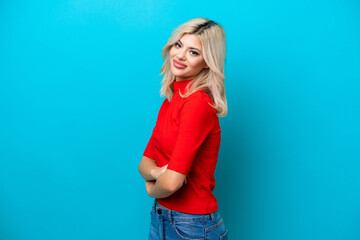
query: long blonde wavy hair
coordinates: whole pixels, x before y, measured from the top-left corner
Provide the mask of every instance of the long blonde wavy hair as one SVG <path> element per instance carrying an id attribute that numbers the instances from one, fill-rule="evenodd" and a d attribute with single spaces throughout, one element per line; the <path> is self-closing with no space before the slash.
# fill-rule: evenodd
<path id="1" fill-rule="evenodd" d="M 219 117 L 223 117 L 227 115 L 227 102 L 225 92 L 225 88 L 224 63 L 226 55 L 226 38 L 224 29 L 221 25 L 205 18 L 195 18 L 184 23 L 174 30 L 166 45 L 162 48 L 162 56 L 164 60 L 160 75 L 164 75 L 160 92 L 160 96 L 166 96 L 169 102 L 171 101 L 174 91 L 172 84 L 175 80 L 175 76 L 172 74 L 170 62 L 169 51 L 178 40 L 186 33 L 191 34 L 195 34 L 201 41 L 204 60 L 209 68 L 204 68 L 194 79 L 191 83 L 187 85 L 186 92 L 184 95 L 179 92 L 181 97 L 186 98 L 191 94 L 199 90 L 204 90 L 209 94 L 213 101 L 213 105 L 209 103 L 216 111 Z"/>

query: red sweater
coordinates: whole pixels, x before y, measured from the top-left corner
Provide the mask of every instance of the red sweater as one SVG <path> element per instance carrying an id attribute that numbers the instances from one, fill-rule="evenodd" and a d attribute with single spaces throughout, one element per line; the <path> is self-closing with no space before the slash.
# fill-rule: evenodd
<path id="1" fill-rule="evenodd" d="M 174 93 L 171 103 L 165 98 L 158 115 L 157 121 L 143 155 L 151 159 L 154 159 L 160 168 L 168 163 L 168 169 L 187 175 L 187 184 L 184 184 L 177 192 L 166 198 L 157 199 L 160 204 L 170 209 L 181 212 L 193 214 L 206 214 L 216 211 L 218 207 L 216 199 L 212 192 L 215 186 L 214 173 L 217 161 L 221 137 L 221 132 L 218 117 L 214 108 L 210 106 L 208 102 L 213 103 L 211 98 L 205 91 L 200 90 L 192 94 L 186 98 L 182 98 L 179 94 L 179 90 L 184 94 L 186 85 L 193 80 L 173 81 Z"/>

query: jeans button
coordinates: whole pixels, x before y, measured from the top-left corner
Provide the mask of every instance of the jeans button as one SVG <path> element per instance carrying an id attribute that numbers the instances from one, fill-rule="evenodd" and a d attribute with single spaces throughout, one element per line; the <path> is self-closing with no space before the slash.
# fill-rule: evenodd
<path id="1" fill-rule="evenodd" d="M 162 212 L 159 208 L 157 211 L 158 214 L 162 214 Z"/>

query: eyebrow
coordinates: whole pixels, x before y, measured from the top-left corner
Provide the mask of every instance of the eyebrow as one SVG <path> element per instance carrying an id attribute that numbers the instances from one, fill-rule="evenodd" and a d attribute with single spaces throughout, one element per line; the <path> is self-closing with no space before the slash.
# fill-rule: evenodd
<path id="1" fill-rule="evenodd" d="M 200 52 L 202 51 L 197 48 L 191 47 L 190 48 L 190 49 L 194 49 L 199 51 Z M 184 44 L 179 40 L 177 41 L 179 41 L 182 46 Z"/>

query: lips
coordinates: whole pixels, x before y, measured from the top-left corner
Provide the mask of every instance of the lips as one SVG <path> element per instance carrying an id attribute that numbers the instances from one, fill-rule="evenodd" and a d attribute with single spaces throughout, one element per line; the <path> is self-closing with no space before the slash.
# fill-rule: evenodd
<path id="1" fill-rule="evenodd" d="M 187 67 L 185 64 L 181 63 L 178 61 L 174 59 L 173 61 L 173 65 L 177 68 L 178 68 L 182 69 Z"/>

